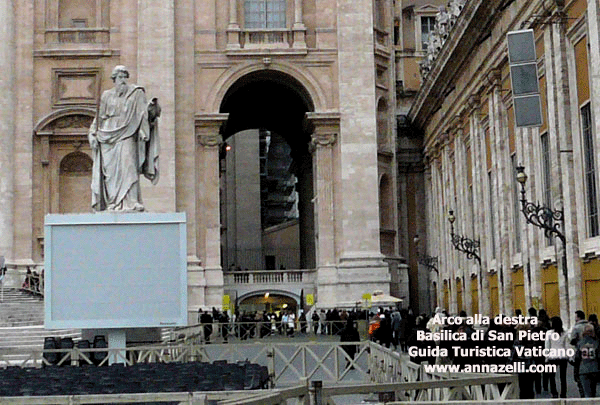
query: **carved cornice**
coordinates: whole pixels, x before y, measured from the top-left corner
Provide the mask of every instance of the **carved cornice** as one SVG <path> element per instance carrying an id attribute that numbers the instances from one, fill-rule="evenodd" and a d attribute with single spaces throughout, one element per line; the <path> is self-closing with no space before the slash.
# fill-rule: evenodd
<path id="1" fill-rule="evenodd" d="M 307 128 L 309 132 L 322 133 L 339 133 L 340 121 L 340 114 L 335 112 L 327 113 L 312 112 L 308 112 L 306 115 L 306 120 L 308 124 L 312 127 L 312 130 Z"/>

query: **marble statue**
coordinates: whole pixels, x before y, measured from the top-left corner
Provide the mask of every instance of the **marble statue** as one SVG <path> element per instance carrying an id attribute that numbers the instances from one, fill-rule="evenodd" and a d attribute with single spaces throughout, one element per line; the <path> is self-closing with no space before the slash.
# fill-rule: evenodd
<path id="1" fill-rule="evenodd" d="M 154 184 L 158 182 L 159 172 L 158 167 L 159 145 L 157 119 L 160 114 L 160 107 L 156 98 L 147 103 L 144 87 L 126 83 L 130 73 L 125 66 L 119 65 L 113 69 L 111 77 L 116 86 L 103 92 L 97 109 L 97 113 L 89 130 L 88 137 L 93 155 L 92 182 L 92 208 L 96 211 L 144 211 L 140 187 L 140 174 L 142 174 Z"/>

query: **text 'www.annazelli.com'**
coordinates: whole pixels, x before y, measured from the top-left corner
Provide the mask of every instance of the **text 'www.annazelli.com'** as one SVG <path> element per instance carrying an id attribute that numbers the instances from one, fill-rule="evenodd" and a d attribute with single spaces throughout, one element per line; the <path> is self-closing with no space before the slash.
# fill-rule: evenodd
<path id="1" fill-rule="evenodd" d="M 458 372 L 465 373 L 556 373 L 557 368 L 556 364 L 528 364 L 524 362 L 515 362 L 508 364 L 477 364 L 451 365 L 435 364 L 431 365 L 425 364 L 424 367 L 425 372 L 440 373 L 460 373 Z"/>

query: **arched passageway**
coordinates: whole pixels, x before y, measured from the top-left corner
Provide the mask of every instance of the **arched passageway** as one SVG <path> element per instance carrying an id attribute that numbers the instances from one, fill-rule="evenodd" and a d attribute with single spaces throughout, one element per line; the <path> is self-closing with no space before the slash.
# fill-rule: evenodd
<path id="1" fill-rule="evenodd" d="M 263 70 L 248 74 L 232 85 L 225 95 L 221 104 L 220 113 L 228 113 L 228 119 L 221 129 L 223 143 L 220 153 L 220 163 L 221 267 L 227 270 L 302 269 L 315 268 L 314 212 L 312 203 L 313 195 L 313 162 L 309 146 L 312 131 L 305 114 L 314 110 L 313 104 L 306 90 L 296 79 L 284 73 L 272 70 Z"/>

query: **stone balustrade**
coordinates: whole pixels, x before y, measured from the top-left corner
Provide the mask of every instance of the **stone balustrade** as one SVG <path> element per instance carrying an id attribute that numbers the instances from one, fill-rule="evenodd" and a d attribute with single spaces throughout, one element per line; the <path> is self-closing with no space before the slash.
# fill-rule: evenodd
<path id="1" fill-rule="evenodd" d="M 314 282 L 315 276 L 315 270 L 265 270 L 263 271 L 236 271 L 224 272 L 224 279 L 225 285 L 231 286 L 235 284 L 280 284 L 303 283 L 310 283 Z"/>

